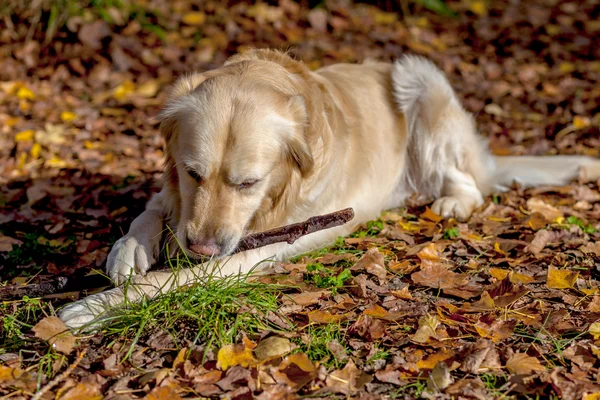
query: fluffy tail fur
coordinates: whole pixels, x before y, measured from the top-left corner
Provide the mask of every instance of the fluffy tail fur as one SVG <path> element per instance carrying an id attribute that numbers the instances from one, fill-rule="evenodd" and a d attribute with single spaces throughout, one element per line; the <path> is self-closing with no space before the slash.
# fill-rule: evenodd
<path id="1" fill-rule="evenodd" d="M 406 182 L 409 188 L 424 195 L 436 197 L 454 195 L 458 192 L 464 198 L 471 189 L 476 189 L 484 196 L 495 190 L 507 190 L 515 181 L 526 187 L 545 185 L 563 185 L 581 176 L 589 180 L 600 180 L 600 160 L 583 156 L 517 156 L 495 157 L 490 154 L 486 141 L 478 134 L 472 116 L 463 108 L 443 72 L 426 58 L 407 55 L 395 63 L 392 72 L 393 87 L 395 100 L 405 117 L 408 134 L 407 167 Z"/>
<path id="2" fill-rule="evenodd" d="M 564 185 L 579 177 L 589 181 L 600 179 L 600 160 L 594 158 L 583 156 L 574 156 L 561 155 L 557 156 L 506 156 L 494 157 L 496 165 L 493 182 L 497 185 L 497 190 L 511 186 L 515 181 L 525 187 L 530 187 L 546 185 Z"/>

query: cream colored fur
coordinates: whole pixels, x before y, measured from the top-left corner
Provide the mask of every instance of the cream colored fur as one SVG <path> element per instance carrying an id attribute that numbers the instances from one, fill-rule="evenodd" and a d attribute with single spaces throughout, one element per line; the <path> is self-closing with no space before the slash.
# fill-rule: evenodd
<path id="1" fill-rule="evenodd" d="M 131 280 L 126 290 L 118 287 L 68 305 L 59 314 L 70 327 L 81 327 L 113 307 L 123 304 L 126 296 L 132 301 L 166 292 L 175 287 L 192 283 L 204 272 L 204 265 L 177 273 L 148 271 L 158 257 L 161 244 L 172 239 L 164 235 L 166 223 L 172 227 L 187 253 L 195 242 L 220 251 L 222 276 L 246 271 L 264 260 L 280 260 L 331 243 L 336 237 L 349 234 L 361 223 L 377 217 L 383 209 L 401 206 L 411 195 L 433 200 L 433 211 L 445 217 L 467 219 L 493 189 L 501 189 L 516 179 L 525 184 L 563 184 L 576 177 L 583 165 L 590 178 L 597 179 L 600 171 L 599 162 L 585 157 L 495 159 L 489 154 L 486 143 L 477 133 L 472 116 L 464 110 L 444 75 L 430 62 L 420 57 L 406 56 L 396 63 L 337 64 L 312 73 L 301 63 L 280 52 L 265 50 L 254 50 L 233 57 L 222 68 L 181 78 L 174 86 L 171 98 L 161 115 L 161 130 L 167 145 L 167 160 L 162 191 L 152 198 L 145 211 L 133 222 L 127 235 L 116 242 L 107 260 L 107 272 L 117 284 Z M 350 224 L 305 236 L 292 245 L 277 244 L 227 257 L 243 235 L 280 226 L 352 206 L 357 217 Z"/>

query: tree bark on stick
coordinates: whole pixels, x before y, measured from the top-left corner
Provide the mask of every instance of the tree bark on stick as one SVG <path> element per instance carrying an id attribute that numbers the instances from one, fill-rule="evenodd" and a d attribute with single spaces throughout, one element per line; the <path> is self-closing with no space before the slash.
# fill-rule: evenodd
<path id="1" fill-rule="evenodd" d="M 285 242 L 292 244 L 301 237 L 322 230 L 342 225 L 353 219 L 355 213 L 351 207 L 342 210 L 327 214 L 312 217 L 303 222 L 292 224 L 266 231 L 251 234 L 241 239 L 234 253 L 237 253 L 262 247 L 272 244 Z M 26 297 L 40 297 L 72 291 L 80 291 L 98 288 L 111 285 L 110 279 L 100 274 L 95 275 L 69 277 L 61 276 L 54 278 L 47 282 L 23 285 L 9 285 L 0 287 L 0 300 L 5 300 Z"/>

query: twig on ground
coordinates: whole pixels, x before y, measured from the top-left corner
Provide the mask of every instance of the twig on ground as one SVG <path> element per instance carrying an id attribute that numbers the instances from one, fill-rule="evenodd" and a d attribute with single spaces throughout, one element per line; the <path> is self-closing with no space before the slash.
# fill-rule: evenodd
<path id="1" fill-rule="evenodd" d="M 266 231 L 251 234 L 241 239 L 234 253 L 237 253 L 262 247 L 276 243 L 286 242 L 291 244 L 303 236 L 322 230 L 342 225 L 353 219 L 355 213 L 351 207 L 342 210 L 327 214 L 312 217 L 303 222 L 292 224 Z M 0 300 L 20 298 L 24 296 L 35 297 L 40 297 L 64 292 L 88 290 L 110 285 L 108 278 L 99 274 L 80 277 L 58 277 L 44 283 L 23 285 L 8 285 L 0 288 Z"/>
<path id="2" fill-rule="evenodd" d="M 86 353 L 88 349 L 84 348 L 77 356 L 74 362 L 62 373 L 56 377 L 37 392 L 30 400 L 38 400 L 42 398 L 46 392 L 47 392 L 59 383 L 67 378 L 72 372 L 79 364 Z"/>

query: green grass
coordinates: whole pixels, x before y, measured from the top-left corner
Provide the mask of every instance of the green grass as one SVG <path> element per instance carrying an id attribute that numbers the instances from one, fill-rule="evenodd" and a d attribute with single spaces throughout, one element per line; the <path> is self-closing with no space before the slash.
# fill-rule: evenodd
<path id="1" fill-rule="evenodd" d="M 454 239 L 460 236 L 459 233 L 457 226 L 452 228 L 450 228 L 445 231 L 443 237 L 445 239 Z"/>
<path id="2" fill-rule="evenodd" d="M 324 325 L 308 325 L 304 331 L 302 337 L 293 339 L 298 346 L 297 352 L 306 353 L 310 360 L 314 362 L 319 363 L 330 369 L 340 369 L 346 364 L 336 359 L 334 355 L 327 347 L 328 343 L 337 340 L 339 344 L 343 346 L 345 351 L 346 355 L 350 355 L 350 351 L 346 343 L 346 330 L 347 326 L 343 326 L 340 324 L 328 324 Z"/>
<path id="3" fill-rule="evenodd" d="M 52 314 L 51 309 L 49 304 L 37 298 L 30 298 L 26 296 L 21 299 L 13 301 L 3 301 L 0 305 L 1 326 L 0 333 L 0 355 L 12 351 L 17 351 L 25 347 L 29 339 L 25 334 L 42 318 Z"/>
<path id="4" fill-rule="evenodd" d="M 592 224 L 585 225 L 582 220 L 574 216 L 570 216 L 566 219 L 568 224 L 578 226 L 585 233 L 592 234 L 594 233 L 598 230 L 591 225 Z"/>
<path id="5" fill-rule="evenodd" d="M 319 263 L 311 263 L 306 266 L 307 272 L 305 276 L 305 282 L 314 284 L 317 287 L 331 289 L 333 294 L 337 294 L 338 289 L 342 288 L 347 280 L 351 279 L 352 275 L 349 269 L 343 269 L 338 272 L 336 269 L 326 267 Z"/>
<path id="6" fill-rule="evenodd" d="M 127 339 L 131 343 L 128 357 L 133 351 L 134 345 L 146 336 L 160 328 L 170 333 L 177 345 L 184 339 L 193 343 L 219 347 L 240 340 L 242 332 L 250 337 L 264 330 L 276 331 L 281 329 L 268 322 L 266 316 L 267 312 L 276 312 L 280 304 L 279 300 L 283 286 L 249 281 L 250 273 L 222 278 L 210 273 L 199 277 L 197 283 L 159 296 L 151 300 L 145 299 L 138 303 L 131 303 L 113 310 L 101 320 L 103 334 L 115 341 Z M 179 259 L 174 266 L 175 274 L 177 269 L 187 265 L 189 261 Z"/>

